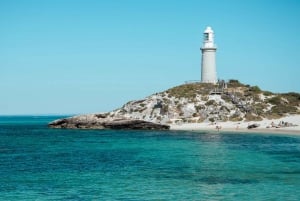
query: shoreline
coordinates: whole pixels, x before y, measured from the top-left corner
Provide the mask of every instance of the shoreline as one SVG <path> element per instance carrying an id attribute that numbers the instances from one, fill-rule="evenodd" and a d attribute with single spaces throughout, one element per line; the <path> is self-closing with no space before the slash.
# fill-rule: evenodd
<path id="1" fill-rule="evenodd" d="M 203 128 L 195 129 L 175 129 L 171 128 L 170 130 L 173 131 L 184 131 L 201 132 L 205 132 L 218 133 L 223 134 L 221 133 L 239 134 L 261 134 L 280 135 L 291 135 L 300 136 L 300 131 L 293 130 L 277 129 L 266 129 L 262 128 L 252 129 L 241 129 L 237 130 L 232 128 L 233 129 L 222 129 L 218 131 L 219 130 L 213 129 L 207 129 Z"/>
<path id="2" fill-rule="evenodd" d="M 300 136 L 300 115 L 293 115 L 285 117 L 278 119 L 265 119 L 261 121 L 243 122 L 245 121 L 237 122 L 232 122 L 228 121 L 228 122 L 204 123 L 193 123 L 173 124 L 170 125 L 170 130 L 193 131 L 204 131 L 220 133 L 241 133 L 245 134 L 256 133 L 266 134 L 295 135 Z M 281 127 L 277 128 L 281 122 L 286 122 L 293 125 L 291 126 Z M 256 128 L 248 129 L 247 127 L 252 124 L 259 124 L 260 126 Z"/>

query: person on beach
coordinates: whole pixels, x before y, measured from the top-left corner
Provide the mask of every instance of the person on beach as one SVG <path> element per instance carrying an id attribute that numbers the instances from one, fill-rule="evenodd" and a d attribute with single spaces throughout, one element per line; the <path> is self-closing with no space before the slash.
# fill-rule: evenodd
<path id="1" fill-rule="evenodd" d="M 274 122 L 272 121 L 270 125 L 266 126 L 266 128 L 275 128 L 276 126 Z"/>

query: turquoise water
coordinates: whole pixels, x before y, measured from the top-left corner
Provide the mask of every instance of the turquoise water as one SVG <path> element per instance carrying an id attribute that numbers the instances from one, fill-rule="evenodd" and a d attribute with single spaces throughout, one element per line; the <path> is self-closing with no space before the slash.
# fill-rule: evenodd
<path id="1" fill-rule="evenodd" d="M 47 129 L 46 123 L 58 117 L 0 117 L 0 200 L 117 200 L 124 201 L 153 200 L 274 200 L 300 200 L 300 137 L 295 136 L 248 134 L 228 134 L 164 131 L 111 131 Z"/>

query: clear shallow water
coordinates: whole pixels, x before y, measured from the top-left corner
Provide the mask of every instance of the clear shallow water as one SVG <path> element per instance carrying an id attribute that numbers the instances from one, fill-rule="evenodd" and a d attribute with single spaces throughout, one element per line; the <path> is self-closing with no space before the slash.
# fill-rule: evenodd
<path id="1" fill-rule="evenodd" d="M 225 134 L 165 131 L 107 131 L 47 129 L 46 123 L 59 117 L 31 117 L 0 117 L 0 200 L 120 200 L 124 201 L 151 200 L 300 200 L 300 137 L 296 136 Z"/>

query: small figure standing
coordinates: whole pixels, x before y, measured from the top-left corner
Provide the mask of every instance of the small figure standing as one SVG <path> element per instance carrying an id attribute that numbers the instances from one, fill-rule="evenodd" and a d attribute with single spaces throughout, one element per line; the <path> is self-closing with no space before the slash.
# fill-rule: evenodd
<path id="1" fill-rule="evenodd" d="M 271 124 L 271 127 L 275 127 L 275 125 L 273 121 Z"/>

